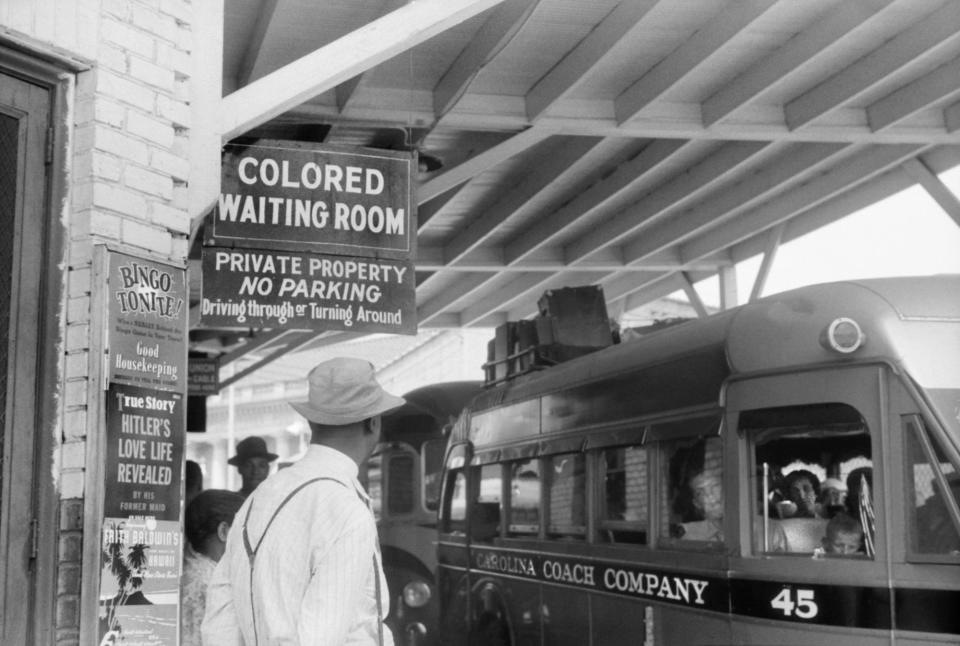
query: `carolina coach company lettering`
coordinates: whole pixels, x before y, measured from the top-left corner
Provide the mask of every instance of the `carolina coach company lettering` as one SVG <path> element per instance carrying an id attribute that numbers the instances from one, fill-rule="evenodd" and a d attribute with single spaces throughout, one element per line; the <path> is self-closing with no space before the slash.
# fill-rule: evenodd
<path id="1" fill-rule="evenodd" d="M 573 558 L 557 555 L 524 553 L 508 551 L 475 549 L 472 558 L 475 567 L 484 572 L 536 580 L 548 584 L 556 584 L 589 589 L 629 597 L 640 597 L 669 603 L 713 609 L 724 609 L 726 591 L 716 580 L 661 571 L 640 569 L 623 564 L 617 564 L 594 559 Z"/>

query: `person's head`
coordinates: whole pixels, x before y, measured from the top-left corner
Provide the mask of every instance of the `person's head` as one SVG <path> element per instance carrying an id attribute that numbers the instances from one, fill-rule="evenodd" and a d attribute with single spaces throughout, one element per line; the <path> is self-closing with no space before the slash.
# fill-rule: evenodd
<path id="1" fill-rule="evenodd" d="M 865 484 L 868 492 L 872 492 L 872 467 L 860 467 L 850 472 L 846 479 L 846 484 L 848 492 L 846 499 L 846 506 L 850 514 L 855 516 L 859 514 L 861 493 Z"/>
<path id="2" fill-rule="evenodd" d="M 707 520 L 719 520 L 723 519 L 724 503 L 722 485 L 719 475 L 707 472 L 701 472 L 692 477 L 689 482 L 693 505 L 703 516 Z"/>
<path id="3" fill-rule="evenodd" d="M 820 491 L 819 501 L 825 508 L 841 508 L 844 506 L 847 494 L 847 487 L 844 482 L 836 478 L 828 478 L 821 484 Z"/>
<path id="4" fill-rule="evenodd" d="M 860 551 L 862 547 L 864 533 L 859 521 L 844 513 L 839 513 L 828 522 L 822 544 L 826 553 L 844 555 L 854 554 Z"/>
<path id="5" fill-rule="evenodd" d="M 308 373 L 308 400 L 301 402 L 291 402 L 291 406 L 310 423 L 312 443 L 326 445 L 340 450 L 360 465 L 367 459 L 380 438 L 381 415 L 404 404 L 405 399 L 387 393 L 376 380 L 374 367 L 369 361 L 346 357 L 338 357 L 320 363 Z"/>
<path id="6" fill-rule="evenodd" d="M 219 560 L 223 553 L 228 533 L 237 511 L 243 503 L 244 497 L 237 493 L 225 490 L 209 489 L 198 494 L 187 506 L 185 514 L 185 529 L 186 537 L 193 549 L 215 560 Z"/>
<path id="7" fill-rule="evenodd" d="M 242 483 L 242 492 L 251 493 L 269 475 L 270 463 L 277 459 L 277 454 L 272 453 L 267 450 L 266 442 L 259 436 L 249 436 L 240 441 L 237 445 L 237 454 L 228 460 L 228 464 L 236 466 L 241 477 Z"/>
<path id="8" fill-rule="evenodd" d="M 185 473 L 184 506 L 188 505 L 203 489 L 203 474 L 200 465 L 196 462 L 192 460 L 186 460 L 185 465 Z"/>
<path id="9" fill-rule="evenodd" d="M 789 500 L 797 506 L 797 516 L 814 516 L 816 511 L 816 503 L 820 487 L 819 478 L 810 471 L 803 469 L 798 469 L 787 474 L 784 480 L 785 494 Z"/>

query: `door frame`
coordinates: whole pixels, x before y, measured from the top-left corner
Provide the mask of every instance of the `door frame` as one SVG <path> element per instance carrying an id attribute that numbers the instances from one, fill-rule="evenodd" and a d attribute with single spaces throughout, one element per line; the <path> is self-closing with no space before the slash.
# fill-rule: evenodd
<path id="1" fill-rule="evenodd" d="M 44 172 L 39 184 L 22 204 L 16 204 L 15 219 L 35 210 L 43 216 L 14 249 L 14 262 L 34 260 L 23 273 L 28 282 L 21 281 L 18 302 L 11 303 L 11 335 L 18 334 L 16 347 L 11 344 L 8 391 L 8 428 L 21 428 L 24 423 L 32 430 L 21 454 L 27 465 L 15 467 L 17 476 L 23 475 L 28 482 L 17 482 L 21 499 L 30 500 L 32 517 L 17 540 L 18 555 L 10 552 L 9 545 L 0 556 L 0 562 L 5 569 L 27 549 L 30 589 L 22 591 L 27 611 L 11 622 L 5 599 L 0 610 L 5 632 L 1 641 L 12 643 L 53 643 L 57 628 L 58 563 L 62 557 L 79 559 L 79 552 L 60 554 L 60 495 L 53 455 L 60 450 L 62 410 L 61 358 L 64 348 L 63 289 L 66 254 L 63 220 L 67 181 L 67 105 L 74 86 L 74 74 L 79 68 L 55 58 L 48 60 L 0 40 L 0 71 L 46 94 L 46 114 L 42 122 L 28 125 L 43 134 L 39 142 L 30 142 L 27 147 L 38 146 Z M 30 312 L 20 310 L 29 299 Z M 5 490 L 2 501 L 12 500 Z M 26 486 L 28 495 L 21 493 Z"/>

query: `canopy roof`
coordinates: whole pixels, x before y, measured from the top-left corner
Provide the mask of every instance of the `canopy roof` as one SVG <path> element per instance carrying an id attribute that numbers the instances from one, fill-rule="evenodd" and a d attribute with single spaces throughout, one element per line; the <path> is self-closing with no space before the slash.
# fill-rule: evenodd
<path id="1" fill-rule="evenodd" d="M 753 295 L 758 295 L 778 246 L 919 182 L 959 224 L 960 204 L 935 176 L 960 162 L 960 3 L 949 0 L 450 0 L 316 0 L 312 2 L 225 1 L 222 129 L 225 141 L 289 140 L 418 151 L 422 163 L 415 193 L 419 204 L 416 305 L 420 327 L 486 327 L 535 315 L 538 297 L 549 288 L 600 283 L 613 313 L 633 308 L 718 274 L 724 303 L 734 304 L 733 264 L 759 253 L 766 254 Z M 194 329 L 194 348 L 262 361 L 270 354 L 350 338 L 342 333 L 264 333 L 240 350 L 220 331 Z"/>

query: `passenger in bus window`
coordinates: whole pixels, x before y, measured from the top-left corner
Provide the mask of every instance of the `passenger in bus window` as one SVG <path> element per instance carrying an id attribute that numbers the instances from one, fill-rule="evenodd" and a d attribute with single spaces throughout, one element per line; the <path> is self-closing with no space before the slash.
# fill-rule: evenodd
<path id="1" fill-rule="evenodd" d="M 691 540 L 723 542 L 724 538 L 723 526 L 724 504 L 722 484 L 719 474 L 703 471 L 693 476 L 688 483 L 693 506 L 697 510 L 704 520 L 685 522 L 676 531 L 676 537 Z M 782 552 L 787 550 L 787 539 L 781 524 L 775 520 L 768 522 L 767 538 L 765 552 Z M 754 531 L 753 540 L 760 550 L 764 550 L 763 525 L 759 518 L 754 521 Z"/>
<path id="2" fill-rule="evenodd" d="M 820 493 L 817 503 L 817 515 L 822 518 L 832 518 L 845 510 L 845 505 L 847 493 L 847 487 L 845 483 L 837 478 L 827 478 L 822 484 L 820 488 Z"/>
<path id="3" fill-rule="evenodd" d="M 718 474 L 710 473 L 704 471 L 693 476 L 688 483 L 692 506 L 703 519 L 682 523 L 683 532 L 680 537 L 689 540 L 712 541 L 723 541 L 723 510 L 724 501 L 721 481 Z"/>
<path id="4" fill-rule="evenodd" d="M 848 556 L 862 553 L 864 533 L 859 521 L 844 513 L 839 513 L 832 518 L 827 525 L 825 535 L 821 541 L 822 546 L 813 552 L 815 558 L 823 555 Z"/>
<path id="5" fill-rule="evenodd" d="M 872 491 L 872 467 L 860 467 L 850 472 L 846 479 L 847 490 L 846 505 L 848 513 L 855 518 L 860 516 L 861 499 L 865 483 L 868 491 Z"/>
<path id="6" fill-rule="evenodd" d="M 946 502 L 942 496 L 938 487 L 932 483 L 930 488 L 935 492 L 917 510 L 917 527 L 918 548 L 921 553 L 934 554 L 960 554 L 960 533 L 951 518 Z M 960 504 L 960 473 L 951 473 L 945 477 L 953 497 Z"/>
<path id="7" fill-rule="evenodd" d="M 795 510 L 791 515 L 788 510 L 782 511 L 782 517 L 817 517 L 816 501 L 819 494 L 820 486 L 819 478 L 809 470 L 803 469 L 798 469 L 787 474 L 784 482 L 787 498 L 795 506 Z"/>

